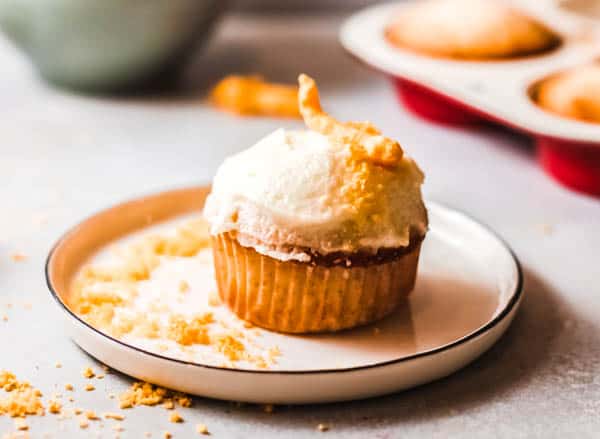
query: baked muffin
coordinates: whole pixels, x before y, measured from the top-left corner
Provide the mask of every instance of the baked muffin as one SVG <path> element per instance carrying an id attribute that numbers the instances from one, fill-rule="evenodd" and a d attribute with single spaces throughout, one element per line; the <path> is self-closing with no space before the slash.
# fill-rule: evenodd
<path id="1" fill-rule="evenodd" d="M 485 60 L 517 57 L 543 52 L 556 47 L 560 42 L 560 38 L 551 30 L 540 22 L 511 7 L 496 0 L 424 0 L 405 8 L 394 20 L 388 28 L 386 34 L 388 41 L 397 47 L 432 56 L 471 60 Z"/>
<path id="2" fill-rule="evenodd" d="M 539 106 L 549 111 L 565 117 L 595 123 L 600 123 L 600 63 L 595 63 L 564 72 L 543 81 L 539 84 L 535 98 Z"/>
<path id="3" fill-rule="evenodd" d="M 341 123 L 321 111 L 316 85 L 310 77 L 300 75 L 299 109 L 309 130 L 298 131 L 279 129 L 248 149 L 225 160 L 218 170 L 203 212 L 210 224 L 217 283 L 221 299 L 241 318 L 268 329 L 292 333 L 335 331 L 372 322 L 392 312 L 413 289 L 421 244 L 427 231 L 428 221 L 420 190 L 424 177 L 416 163 L 405 154 L 398 143 L 383 136 L 371 123 Z"/>

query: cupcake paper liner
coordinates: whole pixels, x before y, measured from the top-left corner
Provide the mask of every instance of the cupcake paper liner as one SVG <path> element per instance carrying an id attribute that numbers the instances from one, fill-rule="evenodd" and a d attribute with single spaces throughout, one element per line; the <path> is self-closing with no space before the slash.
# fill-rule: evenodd
<path id="1" fill-rule="evenodd" d="M 221 299 L 237 316 L 258 326 L 279 332 L 298 333 L 336 331 L 370 323 L 392 313 L 414 287 L 420 250 L 420 243 L 410 251 L 390 261 L 370 265 L 340 266 L 325 266 L 293 261 L 282 261 L 261 254 L 250 248 L 241 246 L 229 233 L 212 236 L 214 262 L 218 289 Z"/>

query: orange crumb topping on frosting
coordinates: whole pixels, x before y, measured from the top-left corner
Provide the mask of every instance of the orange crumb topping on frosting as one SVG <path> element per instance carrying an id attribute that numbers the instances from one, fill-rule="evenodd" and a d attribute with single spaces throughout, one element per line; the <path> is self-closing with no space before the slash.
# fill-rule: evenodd
<path id="1" fill-rule="evenodd" d="M 329 137 L 333 141 L 341 143 L 350 149 L 352 157 L 357 160 L 367 160 L 379 165 L 393 167 L 398 165 L 402 159 L 403 151 L 398 142 L 382 135 L 375 126 L 368 122 L 349 122 L 343 123 L 333 118 L 322 110 L 317 86 L 315 80 L 305 74 L 301 74 L 298 79 L 300 87 L 298 97 L 300 112 L 308 128 Z"/>

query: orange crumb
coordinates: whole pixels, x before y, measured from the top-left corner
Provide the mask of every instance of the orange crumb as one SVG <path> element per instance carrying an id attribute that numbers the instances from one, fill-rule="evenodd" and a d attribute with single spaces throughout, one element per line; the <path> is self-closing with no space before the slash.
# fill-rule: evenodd
<path id="1" fill-rule="evenodd" d="M 266 369 L 270 366 L 269 365 L 262 357 L 258 357 L 258 358 L 253 359 L 253 361 L 257 368 L 262 369 Z"/>
<path id="2" fill-rule="evenodd" d="M 210 434 L 208 429 L 206 425 L 201 423 L 196 425 L 196 430 L 199 434 L 208 435 Z"/>
<path id="3" fill-rule="evenodd" d="M 89 410 L 85 412 L 85 417 L 89 420 L 98 420 L 99 418 L 95 412 L 91 410 Z"/>
<path id="4" fill-rule="evenodd" d="M 85 419 L 80 419 L 79 423 L 79 427 L 82 429 L 86 429 L 89 425 L 89 422 Z"/>
<path id="5" fill-rule="evenodd" d="M 16 262 L 21 262 L 26 260 L 27 258 L 28 257 L 24 254 L 19 252 L 16 252 L 11 255 L 12 260 Z"/>
<path id="6" fill-rule="evenodd" d="M 170 432 L 166 431 L 165 431 L 163 435 L 165 439 L 169 439 L 172 438 L 172 434 Z"/>
<path id="7" fill-rule="evenodd" d="M 60 414 L 62 406 L 60 402 L 54 399 L 51 399 L 48 403 L 48 411 L 53 414 Z"/>
<path id="8" fill-rule="evenodd" d="M 110 266 L 85 266 L 74 281 L 70 296 L 70 306 L 90 324 L 119 338 L 127 334 L 148 339 L 158 339 L 155 345 L 157 351 L 169 350 L 172 342 L 177 343 L 183 354 L 194 354 L 184 347 L 203 344 L 212 346 L 213 350 L 223 355 L 230 368 L 235 361 L 243 360 L 253 364 L 258 368 L 266 368 L 275 363 L 275 357 L 281 353 L 276 349 L 265 350 L 264 354 L 251 355 L 247 350 L 246 343 L 260 349 L 249 337 L 259 334 L 230 327 L 221 319 L 217 320 L 212 313 L 206 312 L 191 316 L 174 314 L 166 304 L 156 303 L 148 313 L 135 309 L 138 292 L 137 282 L 149 279 L 151 273 L 161 262 L 163 256 L 191 257 L 211 245 L 207 222 L 194 220 L 163 235 L 148 235 L 117 250 L 118 263 Z M 154 395 L 144 394 L 140 388 L 121 396 L 120 406 L 125 409 L 140 404 L 149 405 L 163 403 L 165 399 L 152 403 Z M 96 374 L 91 368 L 85 368 L 84 377 L 102 379 L 103 373 Z M 220 304 L 216 291 L 212 291 L 209 300 L 215 306 Z M 187 281 L 178 279 L 180 291 L 191 287 Z M 223 327 L 226 331 L 215 334 L 216 327 Z M 167 315 L 166 323 L 156 315 Z M 107 366 L 101 364 L 102 369 L 109 373 Z M 245 328 L 250 329 L 251 325 L 246 323 Z M 119 314 L 118 310 L 128 310 Z M 139 402 L 141 397 L 147 402 Z"/>
<path id="9" fill-rule="evenodd" d="M 91 384 L 86 384 L 86 387 L 85 385 L 84 390 L 88 391 L 92 391 L 95 390 L 95 386 L 94 386 Z"/>
<path id="10" fill-rule="evenodd" d="M 179 292 L 185 293 L 185 292 L 189 291 L 190 285 L 189 287 L 189 283 L 185 280 L 181 280 L 179 284 Z"/>
<path id="11" fill-rule="evenodd" d="M 215 349 L 226 357 L 231 361 L 237 361 L 243 358 L 245 352 L 245 348 L 243 344 L 237 339 L 231 335 L 224 335 L 216 338 L 215 343 Z"/>
<path id="12" fill-rule="evenodd" d="M 318 423 L 317 429 L 322 432 L 328 431 L 330 428 L 328 424 L 320 423 L 319 425 Z"/>
<path id="13" fill-rule="evenodd" d="M 169 421 L 173 423 L 180 423 L 184 421 L 183 417 L 176 411 L 172 411 L 169 416 Z"/>
<path id="14" fill-rule="evenodd" d="M 15 428 L 20 431 L 24 431 L 29 429 L 29 427 L 26 422 L 24 418 L 18 417 L 20 418 L 16 418 L 14 422 L 15 424 Z"/>
<path id="15" fill-rule="evenodd" d="M 208 333 L 208 325 L 214 322 L 213 313 L 205 313 L 194 317 L 190 320 L 186 320 L 183 316 L 177 315 L 171 315 L 169 319 L 169 326 L 167 332 L 167 337 L 176 342 L 185 346 L 196 344 L 210 344 L 210 339 Z"/>
<path id="16" fill-rule="evenodd" d="M 83 410 L 80 408 L 74 408 L 74 413 L 77 415 L 81 414 L 82 412 L 83 414 Z"/>
<path id="17" fill-rule="evenodd" d="M 167 400 L 163 403 L 163 407 L 168 410 L 170 410 L 174 409 L 174 404 L 172 400 L 170 399 L 168 400 Z"/>
<path id="18" fill-rule="evenodd" d="M 271 360 L 272 360 L 277 357 L 281 356 L 281 351 L 279 347 L 278 346 L 274 346 L 268 350 L 268 355 Z"/>
<path id="19" fill-rule="evenodd" d="M 164 388 L 143 382 L 134 382 L 132 387 L 120 395 L 120 404 L 121 408 L 130 408 L 139 405 L 145 405 L 152 406 L 164 403 L 170 400 L 175 395 L 179 398 L 186 396 L 182 394 L 173 392 Z"/>
<path id="20" fill-rule="evenodd" d="M 44 407 L 40 399 L 42 394 L 39 390 L 34 388 L 26 381 L 19 381 L 14 374 L 8 371 L 0 371 L 0 388 L 9 394 L 6 397 L 0 400 L 0 415 L 6 414 L 12 417 L 16 417 L 23 418 L 29 415 L 44 415 Z"/>
<path id="21" fill-rule="evenodd" d="M 111 419 L 119 421 L 121 421 L 125 419 L 125 416 L 122 414 L 110 412 L 108 412 L 103 415 L 106 419 Z"/>
<path id="22" fill-rule="evenodd" d="M 179 395 L 179 393 L 176 397 L 177 403 L 181 406 L 187 408 L 191 407 L 193 403 L 192 399 L 189 397 L 185 395 Z"/>
<path id="23" fill-rule="evenodd" d="M 73 385 L 69 383 L 65 384 L 65 390 L 69 391 L 73 391 L 74 389 Z"/>

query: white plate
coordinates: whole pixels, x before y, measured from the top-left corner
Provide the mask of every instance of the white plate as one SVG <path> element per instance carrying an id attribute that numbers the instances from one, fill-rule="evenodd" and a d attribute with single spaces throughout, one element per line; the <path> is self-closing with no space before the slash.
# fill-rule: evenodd
<path id="1" fill-rule="evenodd" d="M 65 313 L 70 335 L 85 351 L 113 368 L 137 378 L 193 394 L 236 401 L 289 404 L 325 402 L 363 398 L 399 391 L 443 377 L 463 367 L 487 350 L 505 331 L 514 317 L 522 296 L 522 275 L 518 262 L 509 248 L 488 229 L 461 213 L 432 202 L 427 203 L 430 215 L 430 229 L 422 250 L 417 286 L 406 306 L 393 315 L 374 325 L 334 334 L 302 336 L 291 336 L 262 331 L 261 344 L 278 346 L 283 351 L 278 364 L 269 370 L 253 370 L 251 365 L 240 365 L 233 369 L 215 366 L 213 361 L 184 361 L 177 353 L 152 351 L 152 347 L 136 340 L 117 340 L 88 325 L 64 304 L 70 279 L 82 264 L 108 246 L 146 228 L 153 220 L 166 227 L 190 212 L 198 212 L 207 191 L 205 187 L 163 193 L 113 207 L 83 222 L 59 241 L 48 257 L 46 272 L 49 289 Z M 164 271 L 160 277 L 168 282 L 170 269 L 190 271 L 191 296 L 204 301 L 213 280 L 207 280 L 211 271 L 210 258 L 200 255 L 187 269 L 184 261 Z M 202 270 L 197 270 L 197 262 L 205 264 Z"/>

